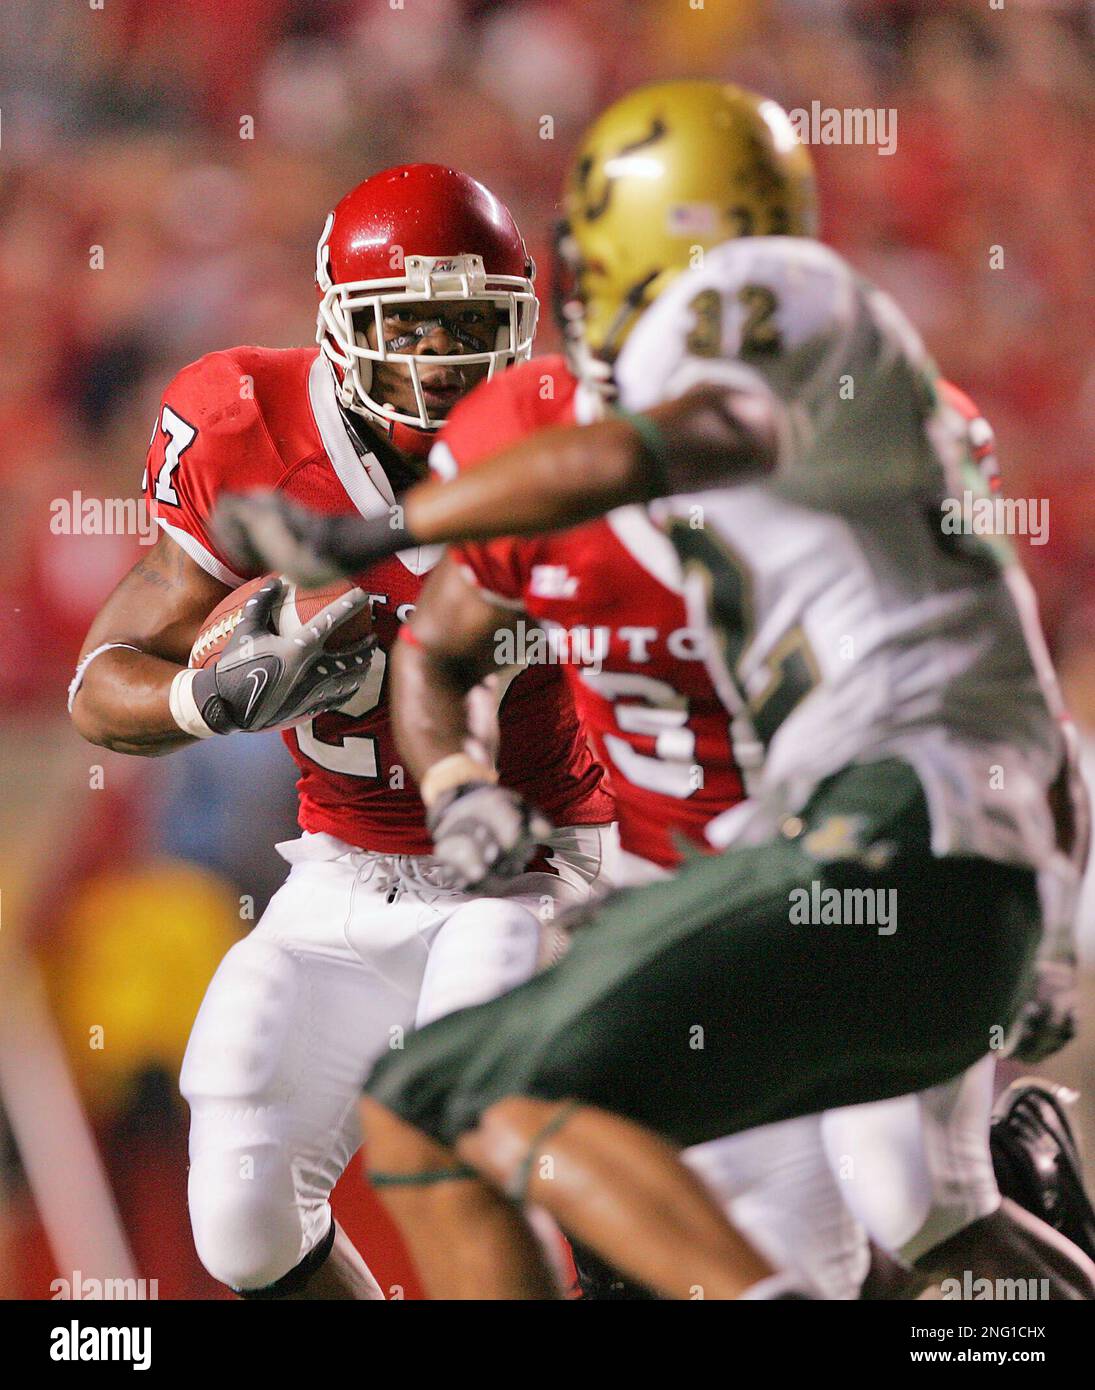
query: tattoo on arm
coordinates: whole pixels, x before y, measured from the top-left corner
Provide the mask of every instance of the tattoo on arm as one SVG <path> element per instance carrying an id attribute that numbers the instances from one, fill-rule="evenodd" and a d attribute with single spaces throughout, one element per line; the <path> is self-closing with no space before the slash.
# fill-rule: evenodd
<path id="1" fill-rule="evenodd" d="M 174 545 L 169 552 L 162 552 L 159 556 L 154 552 L 138 561 L 131 572 L 150 586 L 166 591 L 183 589 L 186 584 L 186 556 L 181 547 Z"/>
<path id="2" fill-rule="evenodd" d="M 143 559 L 134 566 L 132 573 L 146 583 L 160 589 L 169 589 L 173 587 L 171 581 L 166 578 L 164 574 L 153 566 Z"/>

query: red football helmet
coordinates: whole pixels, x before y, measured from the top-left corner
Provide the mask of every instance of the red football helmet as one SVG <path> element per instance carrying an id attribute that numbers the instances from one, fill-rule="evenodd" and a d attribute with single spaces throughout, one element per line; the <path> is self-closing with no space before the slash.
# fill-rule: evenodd
<path id="1" fill-rule="evenodd" d="M 344 407 L 422 430 L 435 430 L 445 422 L 430 416 L 422 391 L 416 355 L 386 350 L 383 323 L 385 306 L 408 301 L 486 300 L 495 303 L 502 320 L 493 350 L 430 358 L 431 365 L 488 363 L 488 379 L 499 369 L 530 358 L 539 310 L 533 284 L 535 268 L 511 213 L 486 187 L 466 174 L 439 165 L 419 164 L 390 168 L 368 179 L 349 192 L 329 215 L 317 247 L 316 276 L 320 296 L 317 340 L 333 367 L 340 401 Z M 371 397 L 373 361 L 406 361 L 417 405 L 417 414 L 404 413 Z M 376 325 L 376 348 L 368 345 L 362 314 L 372 315 Z"/>

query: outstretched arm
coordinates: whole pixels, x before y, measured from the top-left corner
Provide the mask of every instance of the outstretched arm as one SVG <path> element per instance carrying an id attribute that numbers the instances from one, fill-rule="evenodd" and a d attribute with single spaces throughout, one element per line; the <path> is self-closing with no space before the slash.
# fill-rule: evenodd
<path id="1" fill-rule="evenodd" d="M 703 386 L 638 416 L 615 415 L 592 425 L 557 428 L 529 437 L 447 484 L 427 483 L 407 495 L 406 526 L 423 542 L 532 534 L 575 526 L 622 505 L 748 478 L 769 471 L 775 459 L 774 433 L 767 405 L 760 397 L 717 386 Z"/>
<path id="2" fill-rule="evenodd" d="M 731 387 L 705 384 L 640 416 L 614 415 L 592 425 L 549 429 L 509 447 L 450 482 L 430 481 L 411 489 L 389 515 L 368 521 L 355 517 L 323 517 L 272 495 L 225 499 L 216 521 L 223 546 L 240 564 L 275 568 L 308 583 L 325 582 L 336 575 L 356 573 L 378 558 L 415 545 L 536 533 L 568 528 L 621 505 L 743 481 L 770 471 L 776 462 L 776 424 L 769 399 Z"/>

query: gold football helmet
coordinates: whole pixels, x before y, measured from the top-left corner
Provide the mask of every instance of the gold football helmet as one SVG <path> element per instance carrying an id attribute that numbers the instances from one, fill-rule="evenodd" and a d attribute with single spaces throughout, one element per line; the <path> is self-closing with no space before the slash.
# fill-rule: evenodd
<path id="1" fill-rule="evenodd" d="M 604 112 L 585 134 L 564 185 L 564 219 L 557 237 L 556 310 L 579 368 L 604 376 L 641 310 L 657 296 L 675 274 L 700 264 L 703 252 L 731 238 L 753 235 L 816 235 L 816 205 L 812 161 L 783 108 L 774 101 L 732 85 L 706 80 L 685 80 L 649 85 L 630 93 Z"/>

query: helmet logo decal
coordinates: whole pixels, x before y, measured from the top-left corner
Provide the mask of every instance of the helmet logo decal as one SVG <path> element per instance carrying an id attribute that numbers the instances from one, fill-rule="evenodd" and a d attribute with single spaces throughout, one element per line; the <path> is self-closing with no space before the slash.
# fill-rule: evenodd
<path id="1" fill-rule="evenodd" d="M 328 214 L 316 251 L 316 275 L 317 283 L 324 292 L 331 289 L 333 283 L 328 266 L 329 254 L 327 243 L 334 225 L 334 211 Z"/>
<path id="2" fill-rule="evenodd" d="M 715 205 L 709 202 L 685 202 L 670 205 L 666 214 L 666 230 L 669 235 L 680 236 L 710 236 L 716 233 L 719 222 L 719 212 Z"/>
<path id="3" fill-rule="evenodd" d="M 602 163 L 604 186 L 598 198 L 594 201 L 587 186 L 595 163 L 592 155 L 582 158 L 577 171 L 577 182 L 584 199 L 583 215 L 587 221 L 594 221 L 603 216 L 608 209 L 616 179 L 627 173 L 645 173 L 647 177 L 660 172 L 660 166 L 644 168 L 636 162 L 630 169 L 627 163 L 630 157 L 663 139 L 667 132 L 666 122 L 660 117 L 654 119 L 649 133 L 638 140 L 622 146 L 616 154 Z"/>

